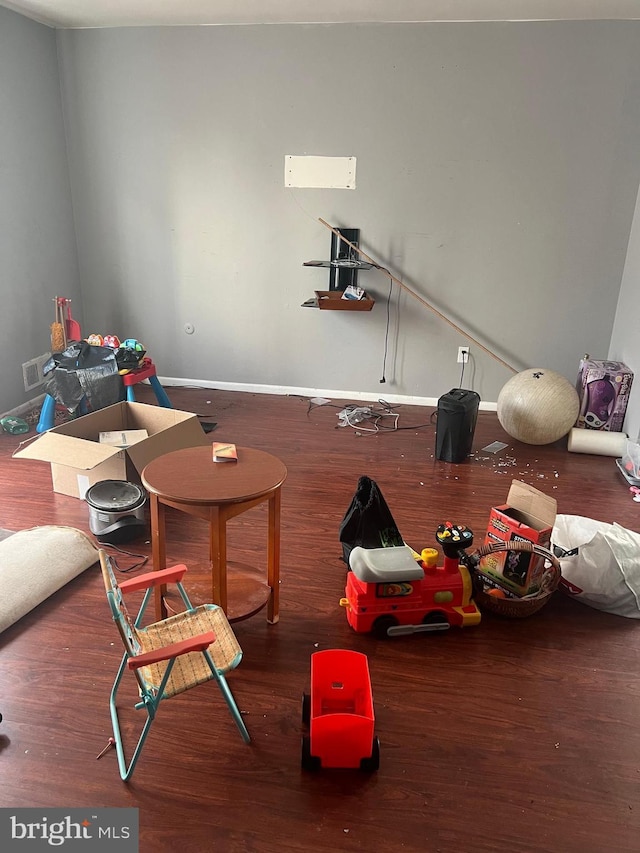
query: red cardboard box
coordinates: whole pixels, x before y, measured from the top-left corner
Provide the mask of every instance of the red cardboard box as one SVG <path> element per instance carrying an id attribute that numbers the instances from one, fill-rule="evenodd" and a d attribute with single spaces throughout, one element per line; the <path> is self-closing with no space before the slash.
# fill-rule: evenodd
<path id="1" fill-rule="evenodd" d="M 617 432 L 622 431 L 634 373 L 622 362 L 593 360 L 586 356 L 580 362 L 578 377 L 576 386 L 580 400 L 580 409 L 576 425 L 582 428 Z"/>
<path id="2" fill-rule="evenodd" d="M 485 540 L 485 544 L 501 541 L 529 541 L 546 548 L 550 547 L 551 535 L 557 512 L 557 501 L 522 481 L 513 480 L 507 498 L 507 503 L 491 509 Z M 498 583 L 519 596 L 523 596 L 534 592 L 539 588 L 544 570 L 544 558 L 530 552 L 500 552 L 482 558 L 479 569 L 491 581 Z"/>

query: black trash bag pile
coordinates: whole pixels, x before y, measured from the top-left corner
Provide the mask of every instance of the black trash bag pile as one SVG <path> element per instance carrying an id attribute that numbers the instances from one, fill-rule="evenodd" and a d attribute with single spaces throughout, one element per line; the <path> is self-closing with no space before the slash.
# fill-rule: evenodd
<path id="1" fill-rule="evenodd" d="M 131 347 L 121 346 L 115 350 L 115 357 L 119 371 L 126 370 L 133 370 L 138 368 L 143 361 L 146 350 L 135 349 Z"/>
<path id="2" fill-rule="evenodd" d="M 350 552 L 354 547 L 373 548 L 401 546 L 404 542 L 389 508 L 376 482 L 367 476 L 361 476 L 358 481 L 357 488 L 339 528 L 339 539 L 342 545 L 343 559 L 348 565 Z"/>
<path id="3" fill-rule="evenodd" d="M 45 392 L 51 396 L 71 413 L 75 413 L 83 399 L 89 408 L 97 410 L 124 400 L 125 392 L 113 348 L 91 345 L 84 341 L 71 343 L 63 352 L 54 354 L 43 367 L 43 373 L 46 378 Z"/>

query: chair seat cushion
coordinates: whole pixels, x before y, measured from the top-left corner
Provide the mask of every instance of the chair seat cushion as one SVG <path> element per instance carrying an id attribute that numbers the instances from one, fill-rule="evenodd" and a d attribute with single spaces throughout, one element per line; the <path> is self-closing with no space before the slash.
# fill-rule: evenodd
<path id="1" fill-rule="evenodd" d="M 234 668 L 241 662 L 242 651 L 223 610 L 215 604 L 205 604 L 195 608 L 193 612 L 185 611 L 146 627 L 138 627 L 137 635 L 145 653 L 213 630 L 217 639 L 207 648 L 219 672 L 225 673 Z M 213 675 L 202 652 L 194 652 L 179 656 L 176 660 L 164 692 L 164 699 L 174 696 L 196 685 L 210 680 Z M 140 668 L 139 672 L 146 684 L 158 690 L 167 665 L 166 660 L 155 664 Z"/>

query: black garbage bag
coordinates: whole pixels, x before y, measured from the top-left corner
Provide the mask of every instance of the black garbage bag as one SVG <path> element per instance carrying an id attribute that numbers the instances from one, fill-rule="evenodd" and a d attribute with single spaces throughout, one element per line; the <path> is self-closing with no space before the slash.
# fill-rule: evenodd
<path id="1" fill-rule="evenodd" d="M 115 354 L 118 370 L 133 370 L 138 368 L 143 361 L 146 350 L 142 349 L 135 349 L 124 345 L 119 347 L 115 350 Z"/>
<path id="2" fill-rule="evenodd" d="M 121 401 L 124 397 L 124 387 L 120 377 L 113 349 L 108 347 L 93 346 L 84 341 L 71 343 L 64 352 L 54 354 L 43 367 L 43 373 L 46 378 L 45 391 L 70 412 L 75 412 L 83 399 L 91 409 L 97 410 Z"/>
<path id="3" fill-rule="evenodd" d="M 358 481 L 357 488 L 350 505 L 340 525 L 339 532 L 339 539 L 342 545 L 343 558 L 348 566 L 351 550 L 355 547 L 374 548 L 396 546 L 402 546 L 404 542 L 389 508 L 376 482 L 367 476 L 361 476 Z"/>

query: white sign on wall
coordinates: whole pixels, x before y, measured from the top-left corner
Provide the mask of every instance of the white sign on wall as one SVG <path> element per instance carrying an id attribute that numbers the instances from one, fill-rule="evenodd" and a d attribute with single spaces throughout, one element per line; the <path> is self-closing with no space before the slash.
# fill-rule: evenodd
<path id="1" fill-rule="evenodd" d="M 342 157 L 285 155 L 284 182 L 286 187 L 315 188 L 332 188 L 355 189 L 356 157 Z"/>

